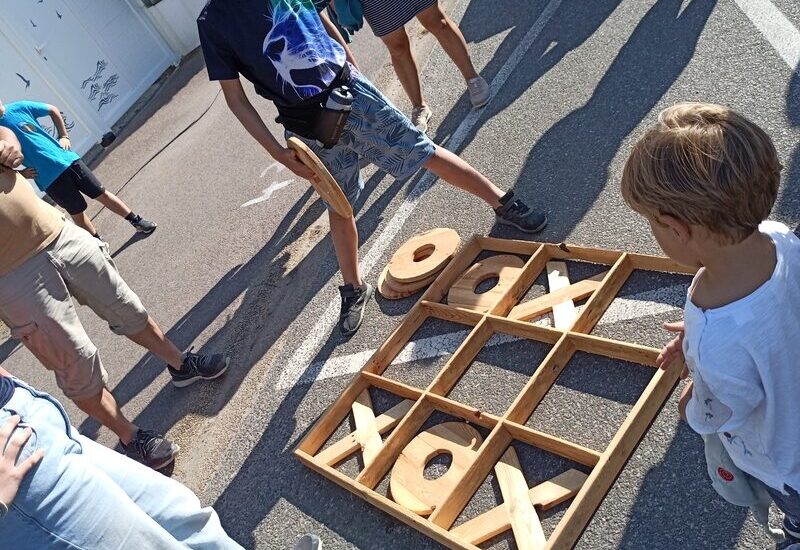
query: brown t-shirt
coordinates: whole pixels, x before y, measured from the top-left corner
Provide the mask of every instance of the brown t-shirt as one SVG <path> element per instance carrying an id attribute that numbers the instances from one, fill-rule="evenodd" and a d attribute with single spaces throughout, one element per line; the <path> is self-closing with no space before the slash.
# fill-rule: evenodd
<path id="1" fill-rule="evenodd" d="M 64 218 L 62 214 L 37 196 L 28 182 L 20 175 L 15 172 L 0 168 L 0 276 L 7 274 L 45 248 L 59 236 L 64 224 Z"/>

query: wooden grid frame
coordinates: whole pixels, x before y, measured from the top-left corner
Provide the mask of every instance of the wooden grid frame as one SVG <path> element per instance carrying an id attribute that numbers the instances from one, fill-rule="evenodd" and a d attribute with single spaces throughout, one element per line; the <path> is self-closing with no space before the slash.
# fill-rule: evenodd
<path id="1" fill-rule="evenodd" d="M 294 453 L 304 464 L 377 507 L 450 548 L 475 550 L 480 542 L 511 528 L 519 548 L 569 549 L 573 547 L 679 380 L 682 365 L 679 361 L 663 369 L 655 369 L 653 377 L 604 451 L 599 452 L 524 425 L 576 351 L 654 367 L 659 349 L 589 335 L 634 270 L 689 274 L 695 271 L 662 257 L 591 248 L 475 236 L 453 259 L 349 385 L 306 435 Z M 412 512 L 375 489 L 407 445 L 434 411 L 446 413 L 490 430 L 461 479 L 427 519 Z M 574 489 L 552 497 L 552 505 L 574 498 L 550 537 L 529 537 L 519 518 L 539 520 L 527 498 L 520 504 L 518 491 L 513 503 L 501 483 L 505 509 L 487 512 L 467 523 L 481 523 L 482 536 L 452 525 L 492 470 L 507 460 L 507 452 L 514 439 L 592 468 L 586 479 Z M 499 332 L 553 346 L 508 410 L 501 416 L 490 414 L 446 397 L 493 334 Z M 552 260 L 577 260 L 611 267 L 569 330 L 545 327 L 507 317 Z M 472 330 L 426 389 L 419 389 L 382 376 L 383 372 L 429 317 L 470 326 Z M 490 310 L 481 313 L 440 303 L 459 276 L 485 251 L 525 256 L 529 258 L 516 280 Z M 377 419 L 371 409 L 368 388 L 380 388 L 405 399 Z M 354 479 L 338 471 L 334 466 L 361 450 L 364 467 Z M 319 452 L 352 410 L 357 428 L 353 433 Z M 530 488 L 530 500 L 542 486 Z M 379 436 L 392 430 L 384 443 Z"/>

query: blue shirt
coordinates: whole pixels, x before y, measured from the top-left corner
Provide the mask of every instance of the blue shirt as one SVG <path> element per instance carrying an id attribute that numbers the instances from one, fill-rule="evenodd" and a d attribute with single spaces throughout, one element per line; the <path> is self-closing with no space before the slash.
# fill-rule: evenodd
<path id="1" fill-rule="evenodd" d="M 37 119 L 41 117 L 49 116 L 49 106 L 43 103 L 28 101 L 20 101 L 5 105 L 6 111 L 0 119 L 0 125 L 13 131 L 21 145 L 25 166 L 35 168 L 38 174 L 34 182 L 43 192 L 73 163 L 80 158 L 76 153 L 64 150 L 55 138 L 40 125 Z"/>
<path id="2" fill-rule="evenodd" d="M 314 97 L 327 89 L 344 66 L 346 59 L 344 48 L 328 35 L 312 0 L 210 0 L 197 20 L 199 34 L 210 80 L 231 80 L 242 76 L 254 84 L 257 93 L 279 104 L 294 105 Z"/>

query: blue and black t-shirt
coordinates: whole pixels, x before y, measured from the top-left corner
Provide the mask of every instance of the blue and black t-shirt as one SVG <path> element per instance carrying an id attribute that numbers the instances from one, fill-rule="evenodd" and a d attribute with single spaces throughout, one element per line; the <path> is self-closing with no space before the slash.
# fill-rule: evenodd
<path id="1" fill-rule="evenodd" d="M 243 77 L 253 83 L 258 94 L 279 104 L 291 106 L 312 98 L 327 89 L 344 66 L 346 59 L 344 48 L 328 35 L 313 0 L 210 0 L 197 20 L 199 34 L 210 80 L 228 80 Z"/>

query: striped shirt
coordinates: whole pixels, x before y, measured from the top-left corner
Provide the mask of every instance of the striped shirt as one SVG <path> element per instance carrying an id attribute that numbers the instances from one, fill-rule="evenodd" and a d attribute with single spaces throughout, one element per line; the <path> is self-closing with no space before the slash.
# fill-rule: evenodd
<path id="1" fill-rule="evenodd" d="M 401 28 L 420 12 L 436 4 L 438 0 L 361 0 L 364 17 L 377 37 L 383 37 Z"/>

